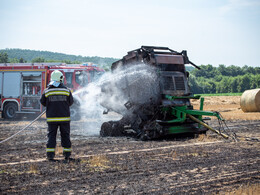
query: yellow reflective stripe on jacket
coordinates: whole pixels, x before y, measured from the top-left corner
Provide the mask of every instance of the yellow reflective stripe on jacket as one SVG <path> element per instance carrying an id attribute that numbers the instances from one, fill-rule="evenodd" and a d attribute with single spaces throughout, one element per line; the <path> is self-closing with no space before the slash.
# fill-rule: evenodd
<path id="1" fill-rule="evenodd" d="M 55 122 L 66 121 L 70 121 L 70 117 L 54 117 L 52 118 L 47 118 L 47 122 Z"/>
<path id="2" fill-rule="evenodd" d="M 46 148 L 46 152 L 55 152 L 55 148 Z"/>
<path id="3" fill-rule="evenodd" d="M 46 93 L 54 91 L 63 91 L 70 92 L 70 90 L 65 88 L 49 88 L 51 89 L 46 89 L 45 92 Z"/>
<path id="4" fill-rule="evenodd" d="M 50 95 L 64 95 L 69 96 L 70 94 L 70 90 L 65 88 L 52 88 L 45 90 L 45 97 L 48 97 Z"/>
<path id="5" fill-rule="evenodd" d="M 70 148 L 64 148 L 63 151 L 66 152 L 71 152 L 73 150 Z"/>
<path id="6" fill-rule="evenodd" d="M 45 93 L 45 97 L 47 97 L 51 95 L 64 95 L 69 96 L 70 94 L 70 92 L 64 91 L 52 91 Z"/>

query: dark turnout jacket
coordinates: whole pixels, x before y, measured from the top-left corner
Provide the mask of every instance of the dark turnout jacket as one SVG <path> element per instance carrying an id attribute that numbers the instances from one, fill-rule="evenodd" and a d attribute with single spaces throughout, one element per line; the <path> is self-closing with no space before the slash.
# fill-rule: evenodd
<path id="1" fill-rule="evenodd" d="M 73 97 L 71 91 L 61 83 L 58 87 L 50 86 L 46 89 L 44 91 L 40 100 L 41 104 L 46 107 L 46 114 L 47 122 L 50 123 L 66 123 L 70 122 L 70 108 L 69 108 L 73 103 Z"/>

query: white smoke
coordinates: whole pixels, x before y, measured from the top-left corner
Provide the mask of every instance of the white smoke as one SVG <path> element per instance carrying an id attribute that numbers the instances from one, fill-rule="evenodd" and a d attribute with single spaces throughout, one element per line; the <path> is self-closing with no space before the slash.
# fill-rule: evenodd
<path id="1" fill-rule="evenodd" d="M 143 64 L 138 65 L 133 65 L 128 68 L 115 71 L 113 73 L 109 72 L 105 73 L 100 79 L 95 82 L 89 84 L 85 87 L 75 92 L 74 95 L 78 95 L 82 99 L 81 107 L 81 111 L 83 118 L 84 122 L 84 126 L 82 134 L 92 136 L 98 136 L 102 123 L 111 120 L 120 120 L 125 113 L 129 112 L 125 106 L 125 104 L 129 101 L 142 104 L 142 103 L 149 102 L 152 96 L 158 97 L 157 92 L 154 86 L 157 81 L 157 77 L 153 68 Z M 103 110 L 112 110 L 107 114 L 103 114 Z M 129 89 L 130 91 L 130 95 L 129 97 Z M 125 79 L 127 76 L 127 81 Z M 123 90 L 127 88 L 127 90 Z"/>

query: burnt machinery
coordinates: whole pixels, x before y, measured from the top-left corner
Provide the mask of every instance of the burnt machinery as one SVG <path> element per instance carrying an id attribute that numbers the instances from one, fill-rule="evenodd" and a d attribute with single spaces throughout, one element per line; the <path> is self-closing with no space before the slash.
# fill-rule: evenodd
<path id="1" fill-rule="evenodd" d="M 216 116 L 219 120 L 223 120 L 219 113 L 203 111 L 203 98 L 201 98 L 200 110 L 194 110 L 190 100 L 193 99 L 200 99 L 200 96 L 195 96 L 191 93 L 188 82 L 189 73 L 185 69 L 185 64 L 190 64 L 199 69 L 200 68 L 190 61 L 185 50 L 181 52 L 177 52 L 167 47 L 141 46 L 143 47 L 129 52 L 120 60 L 113 63 L 111 69 L 117 76 L 102 86 L 102 92 L 101 105 L 109 110 L 117 112 L 123 116 L 121 120 L 117 121 L 109 121 L 102 124 L 100 132 L 100 136 L 117 136 L 132 135 L 143 140 L 152 139 L 172 134 L 189 133 L 195 134 L 204 133 L 210 128 L 204 122 L 205 118 L 201 116 Z M 226 136 L 217 131 L 224 137 Z"/>

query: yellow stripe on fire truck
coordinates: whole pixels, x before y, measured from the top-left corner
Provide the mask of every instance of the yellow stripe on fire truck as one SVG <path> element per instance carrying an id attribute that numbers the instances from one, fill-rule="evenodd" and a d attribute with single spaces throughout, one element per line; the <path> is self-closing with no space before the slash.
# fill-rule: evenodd
<path id="1" fill-rule="evenodd" d="M 47 118 L 47 122 L 59 122 L 66 121 L 70 121 L 70 117 L 55 117 L 53 118 Z"/>

